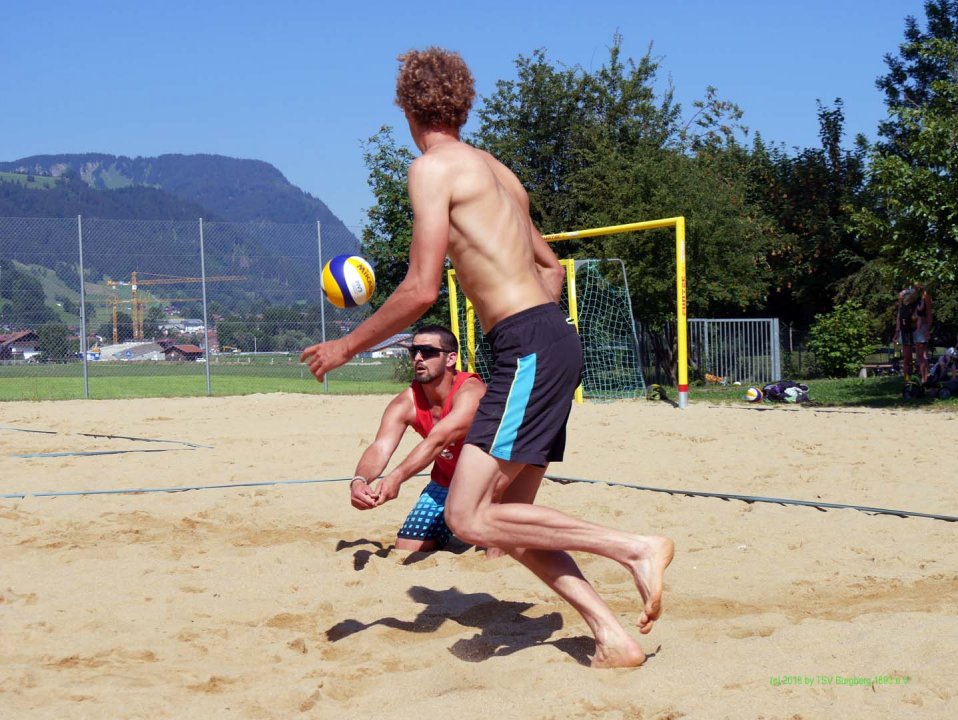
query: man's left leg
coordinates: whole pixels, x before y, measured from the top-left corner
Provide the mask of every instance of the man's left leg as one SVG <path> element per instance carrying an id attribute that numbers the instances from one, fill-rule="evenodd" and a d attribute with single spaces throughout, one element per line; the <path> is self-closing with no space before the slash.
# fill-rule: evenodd
<path id="1" fill-rule="evenodd" d="M 592 667 L 611 667 L 638 666 L 644 662 L 645 655 L 638 642 L 625 631 L 605 601 L 597 593 L 568 553 L 559 551 L 516 548 L 507 553 L 527 568 L 574 608 L 584 619 L 596 640 L 596 652 L 592 660 Z M 533 503 L 546 470 L 542 467 L 526 466 L 515 478 L 502 496 L 501 503 Z"/>
<path id="2" fill-rule="evenodd" d="M 923 385 L 928 381 L 929 372 L 928 357 L 927 353 L 928 345 L 927 341 L 920 343 L 916 343 L 915 348 L 916 362 L 919 376 Z"/>

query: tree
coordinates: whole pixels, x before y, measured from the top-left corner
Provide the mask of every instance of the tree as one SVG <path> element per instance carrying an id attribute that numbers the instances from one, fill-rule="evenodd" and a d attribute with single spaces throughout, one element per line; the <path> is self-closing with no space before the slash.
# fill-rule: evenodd
<path id="1" fill-rule="evenodd" d="M 133 325 L 131 315 L 122 311 L 118 311 L 116 325 L 117 330 L 118 342 L 128 342 L 133 340 Z M 107 343 L 112 343 L 113 339 L 113 323 L 112 318 L 101 324 L 95 334 L 105 339 Z"/>
<path id="2" fill-rule="evenodd" d="M 638 61 L 622 59 L 622 36 L 615 34 L 607 63 L 592 73 L 579 67 L 561 68 L 549 61 L 544 49 L 537 50 L 528 58 L 520 55 L 516 61 L 517 79 L 497 82 L 495 94 L 485 99 L 478 113 L 480 127 L 473 141 L 510 167 L 529 192 L 532 219 L 545 234 L 584 227 L 595 210 L 582 202 L 597 191 L 596 181 L 605 183 L 600 194 L 626 192 L 634 188 L 606 183 L 617 168 L 596 169 L 597 162 L 617 154 L 627 162 L 638 154 L 654 153 L 677 141 L 680 111 L 668 89 L 659 98 L 653 88 L 659 65 L 648 52 Z"/>
<path id="3" fill-rule="evenodd" d="M 25 328 L 45 323 L 58 321 L 58 313 L 45 304 L 46 299 L 42 284 L 39 280 L 25 273 L 21 267 L 6 259 L 0 259 L 0 298 L 6 298 L 11 302 L 3 307 L 3 320 L 8 326 Z"/>
<path id="4" fill-rule="evenodd" d="M 885 56 L 889 72 L 876 83 L 885 92 L 888 117 L 879 128 L 883 140 L 872 149 L 870 177 L 875 203 L 858 208 L 851 222 L 868 247 L 881 256 L 883 276 L 891 290 L 912 282 L 923 282 L 936 299 L 936 328 L 952 337 L 958 327 L 958 300 L 952 291 L 958 272 L 958 0 L 927 0 L 925 6 L 929 29 L 922 31 L 913 17 L 906 18 L 905 42 L 900 46 L 899 57 Z"/>
<path id="5" fill-rule="evenodd" d="M 37 333 L 39 340 L 39 348 L 44 359 L 53 360 L 63 360 L 68 356 L 71 350 L 71 344 L 69 338 L 70 332 L 67 326 L 59 322 L 48 322 L 38 328 Z"/>
<path id="6" fill-rule="evenodd" d="M 922 32 L 916 18 L 910 15 L 905 18 L 905 42 L 900 45 L 898 56 L 888 53 L 883 57 L 889 72 L 876 80 L 876 87 L 884 93 L 889 116 L 879 124 L 879 134 L 883 139 L 879 147 L 890 153 L 904 156 L 908 154 L 909 138 L 915 130 L 898 115 L 897 111 L 935 105 L 941 89 L 935 85 L 951 76 L 954 80 L 954 67 L 946 56 L 926 52 L 929 46 L 937 41 L 953 42 L 958 34 L 958 0 L 926 0 L 924 6 L 928 29 Z"/>
<path id="7" fill-rule="evenodd" d="M 836 99 L 832 107 L 818 105 L 820 147 L 805 148 L 792 157 L 780 149 L 766 146 L 759 137 L 753 145 L 750 171 L 753 195 L 779 228 L 767 259 L 773 279 L 768 302 L 768 311 L 805 331 L 817 315 L 831 310 L 836 296 L 841 297 L 845 279 L 862 268 L 875 255 L 866 252 L 859 237 L 848 228 L 852 210 L 866 197 L 865 150 L 860 143 L 851 152 L 842 148 L 845 120 L 842 99 Z"/>
<path id="8" fill-rule="evenodd" d="M 160 326 L 165 320 L 165 315 L 162 308 L 156 305 L 152 305 L 146 311 L 143 320 L 143 338 L 149 338 L 154 339 L 161 334 Z"/>
<path id="9" fill-rule="evenodd" d="M 846 377 L 858 371 L 867 355 L 875 348 L 874 338 L 869 329 L 870 314 L 855 301 L 848 301 L 838 306 L 830 313 L 817 315 L 810 331 L 809 347 L 815 354 L 815 362 L 821 372 L 828 377 Z"/>
<path id="10" fill-rule="evenodd" d="M 498 82 L 496 93 L 484 102 L 477 142 L 512 167 L 529 191 L 532 218 L 544 232 L 620 224 L 629 221 L 686 215 L 690 257 L 696 271 L 689 279 L 689 304 L 698 311 L 741 311 L 757 307 L 764 298 L 767 282 L 764 252 L 769 226 L 758 207 L 748 199 L 742 171 L 746 155 L 736 141 L 741 113 L 732 103 L 720 100 L 714 88 L 708 88 L 705 100 L 696 103 L 694 116 L 685 122 L 669 88 L 659 94 L 654 87 L 659 66 L 649 51 L 637 61 L 622 58 L 622 37 L 615 35 L 605 64 L 595 71 L 555 67 L 541 50 L 516 62 L 517 80 Z M 656 327 L 675 317 L 675 245 L 669 232 L 654 232 L 599 239 L 556 247 L 557 252 L 584 257 L 618 257 L 624 260 L 636 315 Z"/>
<path id="11" fill-rule="evenodd" d="M 520 55 L 515 62 L 517 76 L 516 80 L 500 80 L 493 95 L 485 99 L 477 114 L 480 124 L 477 135 L 469 140 L 494 155 L 515 173 L 529 194 L 531 216 L 538 227 L 545 233 L 567 230 L 575 226 L 576 213 L 570 185 L 575 171 L 583 162 L 578 150 L 586 110 L 583 94 L 584 89 L 581 74 L 574 68 L 559 69 L 547 60 L 545 50 L 539 48 L 528 58 Z"/>

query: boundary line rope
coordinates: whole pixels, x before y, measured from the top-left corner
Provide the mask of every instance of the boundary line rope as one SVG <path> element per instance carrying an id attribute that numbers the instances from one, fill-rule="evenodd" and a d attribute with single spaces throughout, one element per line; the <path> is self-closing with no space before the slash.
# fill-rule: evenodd
<path id="1" fill-rule="evenodd" d="M 763 503 L 809 507 L 825 512 L 829 509 L 852 509 L 868 514 L 897 516 L 902 518 L 915 517 L 958 523 L 958 516 L 953 516 L 848 504 L 735 494 L 663 488 L 635 485 L 620 482 L 546 475 L 545 478 L 561 484 L 584 483 L 617 487 L 691 497 L 700 497 L 742 501 L 749 504 L 757 502 Z M 351 477 L 297 480 L 281 480 L 171 487 L 154 487 L 119 489 L 31 492 L 0 494 L 0 499 L 24 499 L 28 497 L 53 497 L 122 494 L 173 493 L 202 490 L 241 488 L 345 482 L 351 480 Z M 416 476 L 425 476 L 423 472 Z"/>
<path id="2" fill-rule="evenodd" d="M 847 504 L 769 497 L 662 488 L 636 485 L 611 481 L 583 479 L 547 475 L 544 477 L 561 484 L 581 483 L 606 485 L 653 492 L 694 497 L 718 498 L 724 500 L 739 500 L 749 504 L 757 502 L 784 505 L 812 507 L 822 512 L 832 509 L 852 509 L 870 514 L 882 514 L 903 517 L 919 517 L 958 523 L 958 516 L 952 516 Z"/>

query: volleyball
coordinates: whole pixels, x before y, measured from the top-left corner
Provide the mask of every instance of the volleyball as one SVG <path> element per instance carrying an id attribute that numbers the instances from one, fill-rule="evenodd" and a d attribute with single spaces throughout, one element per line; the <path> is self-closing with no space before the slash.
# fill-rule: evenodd
<path id="1" fill-rule="evenodd" d="M 354 255 L 343 254 L 334 257 L 326 263 L 322 273 L 321 282 L 322 290 L 329 301 L 338 308 L 355 307 L 366 303 L 375 291 L 375 274 L 371 266 L 364 258 Z"/>
<path id="2" fill-rule="evenodd" d="M 763 401 L 763 392 L 758 388 L 753 386 L 748 388 L 745 394 L 745 399 L 749 402 L 755 403 Z"/>

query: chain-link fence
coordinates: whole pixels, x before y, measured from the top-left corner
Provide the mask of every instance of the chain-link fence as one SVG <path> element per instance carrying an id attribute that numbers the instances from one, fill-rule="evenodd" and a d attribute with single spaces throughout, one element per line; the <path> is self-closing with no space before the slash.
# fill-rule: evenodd
<path id="1" fill-rule="evenodd" d="M 770 383 L 782 378 L 782 371 L 779 320 L 775 318 L 757 318 L 753 319 L 689 319 L 689 357 L 693 375 L 702 379 L 717 378 L 717 382 Z"/>
<path id="2" fill-rule="evenodd" d="M 369 308 L 338 309 L 323 300 L 319 281 L 322 264 L 334 255 L 358 252 L 358 240 L 347 230 L 329 231 L 318 224 L 239 223 L 191 221 L 105 220 L 79 217 L 68 219 L 0 218 L 0 399 L 30 399 L 135 397 L 264 392 L 390 392 L 403 385 L 402 369 L 391 353 L 367 352 L 318 383 L 299 361 L 300 350 L 313 343 L 342 336 L 364 319 Z"/>

